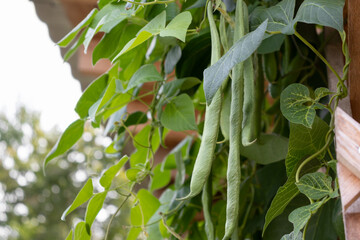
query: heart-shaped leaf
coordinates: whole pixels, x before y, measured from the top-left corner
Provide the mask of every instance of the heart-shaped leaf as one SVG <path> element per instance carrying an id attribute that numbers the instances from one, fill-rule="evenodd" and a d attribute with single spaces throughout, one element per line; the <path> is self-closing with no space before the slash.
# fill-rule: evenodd
<path id="1" fill-rule="evenodd" d="M 296 21 L 314 24 L 317 24 L 334 28 L 342 33 L 343 29 L 343 11 L 345 0 L 305 0 L 300 6 L 295 19 Z"/>
<path id="2" fill-rule="evenodd" d="M 314 107 L 315 102 L 310 96 L 309 89 L 305 86 L 301 84 L 296 83 L 290 85 L 281 93 L 281 97 L 280 104 L 282 114 L 292 123 L 301 124 L 309 128 L 311 128 L 314 121 L 316 115 L 315 106 Z"/>
<path id="3" fill-rule="evenodd" d="M 297 183 L 296 184 L 299 189 L 300 192 L 304 194 L 308 197 L 314 200 L 318 200 L 332 193 L 333 191 L 332 187 L 331 186 L 332 180 L 330 176 L 328 176 L 321 172 L 314 172 L 316 173 L 311 173 L 307 174 L 300 178 L 299 182 Z"/>
<path id="4" fill-rule="evenodd" d="M 251 29 L 253 30 L 259 26 L 264 20 L 268 19 L 267 31 L 274 32 L 280 32 L 284 34 L 288 34 L 289 35 L 294 34 L 294 21 L 293 21 L 295 5 L 295 0 L 283 0 L 276 5 L 270 8 L 266 8 L 262 6 L 256 8 L 253 12 L 250 17 Z"/>
<path id="5" fill-rule="evenodd" d="M 161 122 L 165 127 L 175 131 L 193 130 L 197 130 L 197 127 L 195 119 L 194 108 L 193 103 L 190 97 L 185 94 L 181 94 L 169 102 L 166 107 L 161 117 Z"/>

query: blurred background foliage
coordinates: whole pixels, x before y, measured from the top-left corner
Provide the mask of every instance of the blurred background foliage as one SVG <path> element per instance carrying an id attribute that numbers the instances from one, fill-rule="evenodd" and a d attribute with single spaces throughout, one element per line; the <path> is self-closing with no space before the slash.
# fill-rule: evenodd
<path id="1" fill-rule="evenodd" d="M 25 109 L 25 107 L 20 107 L 17 111 L 15 118 L 10 119 L 4 114 L 0 114 L 0 239 L 4 240 L 9 239 L 33 240 L 52 239 L 65 239 L 72 225 L 79 221 L 85 210 L 84 206 L 67 217 L 65 222 L 60 220 L 63 211 L 69 206 L 88 177 L 94 175 L 98 176 L 102 170 L 113 164 L 117 159 L 103 155 L 104 146 L 109 144 L 110 139 L 101 135 L 102 129 L 93 129 L 89 126 L 86 127 L 83 137 L 72 150 L 47 166 L 45 176 L 42 167 L 43 160 L 60 135 L 60 131 L 55 128 L 50 131 L 44 131 L 41 127 L 39 114 Z M 123 199 L 113 190 L 108 195 L 107 199 L 93 226 L 93 239 L 102 239 L 109 220 Z M 130 206 L 131 200 L 121 210 L 121 218 L 115 218 L 112 224 L 112 229 L 118 229 L 110 233 L 110 239 L 121 239 L 127 231 L 126 227 L 129 223 Z M 122 171 L 118 176 L 119 182 L 126 177 Z M 96 188 L 100 191 L 102 187 L 98 184 Z"/>

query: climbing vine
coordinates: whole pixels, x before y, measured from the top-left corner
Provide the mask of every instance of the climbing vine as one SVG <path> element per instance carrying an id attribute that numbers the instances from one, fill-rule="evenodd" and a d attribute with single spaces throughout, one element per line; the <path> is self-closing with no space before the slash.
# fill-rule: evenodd
<path id="1" fill-rule="evenodd" d="M 72 41 L 64 60 L 69 59 L 82 44 L 86 50 L 97 32 L 105 33 L 92 52 L 93 65 L 103 58 L 111 60 L 112 67 L 89 85 L 77 103 L 75 110 L 79 116 L 64 132 L 45 160 L 44 169 L 50 161 L 70 149 L 82 135 L 85 122 L 89 120 L 94 128 L 104 126 L 104 133 L 112 137 L 113 141 L 104 151 L 114 158 L 113 165 L 88 180 L 63 215 L 62 219 L 87 202 L 84 220 L 77 223 L 66 239 L 90 239 L 92 225 L 110 191 L 117 193 L 119 200 L 118 209 L 109 222 L 106 230 L 105 239 L 110 231 L 117 231 L 111 227 L 112 219 L 121 216 L 121 208 L 125 202 L 131 202 L 131 226 L 125 226 L 128 230 L 127 239 L 322 239 L 344 239 L 334 148 L 334 113 L 340 100 L 347 96 L 346 81 L 350 61 L 343 26 L 343 0 L 260 0 L 229 0 L 127 1 L 99 0 L 97 7 L 57 44 L 66 48 Z M 336 29 L 342 40 L 345 63 L 342 73 L 336 72 L 323 55 L 326 28 Z M 166 139 L 175 132 L 182 132 L 187 135 L 170 151 Z M 329 91 L 326 69 L 334 73 L 338 80 L 336 92 Z M 135 101 L 140 102 L 147 110 L 132 112 L 128 107 Z M 118 183 L 115 179 L 120 170 L 126 172 L 127 181 Z M 158 159 L 155 154 L 160 148 L 169 150 L 166 158 Z M 101 192 L 94 189 L 95 181 L 101 185 Z M 126 155 L 131 144 L 134 150 Z"/>

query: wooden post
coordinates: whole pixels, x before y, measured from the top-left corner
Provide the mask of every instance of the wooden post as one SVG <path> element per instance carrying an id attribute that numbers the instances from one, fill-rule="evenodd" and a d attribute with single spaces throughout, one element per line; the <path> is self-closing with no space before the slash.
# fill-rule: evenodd
<path id="1" fill-rule="evenodd" d="M 348 42 L 351 60 L 349 71 L 349 83 L 351 107 L 353 116 L 354 119 L 360 122 L 360 81 L 359 83 L 360 75 L 360 69 L 359 65 L 360 61 L 360 30 L 359 32 L 360 26 L 360 20 L 359 16 L 360 12 L 360 7 L 359 0 L 347 0 L 347 19 L 344 20 L 347 21 L 347 28 Z"/>

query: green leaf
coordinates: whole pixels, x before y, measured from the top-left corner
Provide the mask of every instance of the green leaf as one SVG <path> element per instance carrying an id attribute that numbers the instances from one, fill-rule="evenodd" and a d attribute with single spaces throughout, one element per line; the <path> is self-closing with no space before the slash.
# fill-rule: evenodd
<path id="1" fill-rule="evenodd" d="M 161 221 L 161 215 L 158 213 L 162 212 L 162 213 L 166 212 L 170 209 L 171 205 L 171 204 L 176 196 L 176 191 L 170 189 L 166 189 L 162 194 L 159 200 L 161 204 L 159 207 L 149 220 L 148 222 L 150 223 L 154 223 L 155 222 L 160 221 L 160 223 L 158 224 L 154 224 L 150 225 L 147 229 L 147 231 L 149 235 L 147 239 L 150 240 L 155 240 L 162 239 L 162 233 L 160 228 L 162 224 Z"/>
<path id="2" fill-rule="evenodd" d="M 68 61 L 74 54 L 78 49 L 84 41 L 85 39 L 86 34 L 88 30 L 89 29 L 85 29 L 81 34 L 77 40 L 76 41 L 65 54 L 64 57 L 64 61 Z"/>
<path id="3" fill-rule="evenodd" d="M 204 88 L 207 104 L 210 105 L 213 97 L 224 81 L 228 76 L 232 68 L 237 64 L 245 60 L 252 55 L 259 46 L 262 41 L 266 29 L 267 23 L 267 19 L 254 31 L 248 34 L 243 37 L 232 46 L 226 54 L 219 59 L 216 63 L 205 69 L 204 74 Z"/>
<path id="4" fill-rule="evenodd" d="M 193 130 L 197 130 L 197 125 L 196 125 L 194 108 L 193 103 L 190 97 L 186 94 L 181 94 L 170 101 L 167 105 L 161 117 L 161 122 L 165 127 L 175 131 Z"/>
<path id="5" fill-rule="evenodd" d="M 299 234 L 300 231 L 306 224 L 310 219 L 312 214 L 314 213 L 322 206 L 323 202 L 324 201 L 319 201 L 321 202 L 316 202 L 312 204 L 298 208 L 291 212 L 289 216 L 289 220 L 294 226 L 294 230 L 293 232 L 295 236 Z"/>
<path id="6" fill-rule="evenodd" d="M 56 157 L 61 155 L 65 153 L 67 151 L 79 140 L 83 133 L 84 128 L 85 120 L 77 119 L 79 120 L 77 120 L 70 124 L 60 137 L 55 145 L 47 155 L 44 162 L 44 170 L 49 161 L 50 161 Z"/>
<path id="7" fill-rule="evenodd" d="M 152 170 L 153 176 L 151 180 L 150 189 L 152 191 L 165 187 L 170 181 L 171 179 L 171 171 L 169 170 L 162 170 L 161 168 L 161 164 L 159 164 Z"/>
<path id="8" fill-rule="evenodd" d="M 73 238 L 73 230 L 71 229 L 65 240 L 72 240 Z"/>
<path id="9" fill-rule="evenodd" d="M 84 221 L 78 222 L 75 228 L 74 240 L 89 240 L 91 239 L 89 230 L 90 230 Z"/>
<path id="10" fill-rule="evenodd" d="M 166 11 L 163 11 L 153 19 L 141 29 L 140 29 L 135 38 L 134 38 L 127 43 L 120 52 L 113 60 L 113 62 L 117 60 L 120 56 L 141 44 L 147 40 L 151 37 L 160 33 L 161 30 L 165 28 L 166 20 Z"/>
<path id="11" fill-rule="evenodd" d="M 279 51 L 284 41 L 285 37 L 285 35 L 279 34 L 275 34 L 277 35 L 273 35 L 263 40 L 257 51 L 258 54 L 266 54 L 274 52 Z"/>
<path id="12" fill-rule="evenodd" d="M 96 46 L 93 51 L 92 56 L 92 64 L 95 65 L 99 60 L 103 58 L 107 58 L 111 60 L 115 53 L 118 49 L 121 37 L 125 30 L 127 21 L 123 21 L 115 27 L 108 33 L 106 33 L 99 43 Z"/>
<path id="13" fill-rule="evenodd" d="M 332 180 L 330 176 L 328 176 L 321 172 L 314 172 L 316 173 L 311 173 L 307 174 L 300 178 L 299 182 L 297 183 L 296 184 L 300 192 L 304 194 L 308 197 L 314 200 L 318 200 L 326 196 L 327 196 L 333 192 L 333 190 L 331 186 Z"/>
<path id="14" fill-rule="evenodd" d="M 146 82 L 159 81 L 163 81 L 163 79 L 159 72 L 157 71 L 156 67 L 152 64 L 146 64 L 139 68 L 131 78 L 128 84 L 126 91 L 127 91 L 142 84 Z"/>
<path id="15" fill-rule="evenodd" d="M 290 203 L 292 199 L 298 195 L 299 191 L 295 184 L 295 177 L 296 171 L 293 171 L 284 185 L 279 188 L 266 214 L 265 218 L 265 222 L 263 230 L 263 234 L 264 233 L 267 227 L 273 219 L 274 219 L 278 216 L 285 210 L 286 206 Z"/>
<path id="16" fill-rule="evenodd" d="M 165 60 L 164 68 L 165 72 L 165 74 L 170 74 L 174 69 L 179 60 L 180 60 L 182 52 L 180 46 L 177 45 L 170 49 L 170 50 L 167 54 Z"/>
<path id="17" fill-rule="evenodd" d="M 317 116 L 314 121 L 312 129 L 303 126 L 303 125 L 296 124 L 290 123 L 290 130 L 289 147 L 288 154 L 285 161 L 288 177 L 299 161 L 301 161 L 320 150 L 325 144 L 325 137 L 329 129 L 328 125 L 322 120 Z M 324 153 L 318 156 L 318 159 L 321 159 L 324 155 Z"/>
<path id="18" fill-rule="evenodd" d="M 340 32 L 344 31 L 343 26 L 343 10 L 345 2 L 344 0 L 305 0 L 300 6 L 295 19 L 296 21 L 301 22 L 313 24 L 317 24 L 334 28 Z"/>
<path id="19" fill-rule="evenodd" d="M 203 71 L 208 65 L 210 61 L 211 55 L 211 37 L 208 31 L 204 33 L 196 36 L 189 41 L 187 43 L 183 49 L 181 58 L 176 66 L 176 76 L 179 78 L 189 77 L 193 76 L 199 79 L 203 79 Z"/>
<path id="20" fill-rule="evenodd" d="M 73 202 L 63 213 L 60 219 L 64 221 L 66 216 L 81 205 L 89 200 L 93 195 L 93 186 L 92 179 L 90 178 L 83 187 L 78 194 Z"/>
<path id="21" fill-rule="evenodd" d="M 267 19 L 268 20 L 267 31 L 274 32 L 280 32 L 290 35 L 295 33 L 294 26 L 295 21 L 293 21 L 295 6 L 295 0 L 284 0 L 273 6 L 269 8 L 266 8 L 262 6 L 256 8 L 253 12 L 250 17 L 251 29 L 253 30 L 256 28 Z"/>
<path id="22" fill-rule="evenodd" d="M 98 10 L 97 9 L 93 9 L 81 22 L 64 37 L 57 43 L 60 47 L 65 47 L 74 39 L 81 29 L 85 27 L 90 24 L 95 16 L 98 12 Z"/>
<path id="23" fill-rule="evenodd" d="M 128 156 L 124 155 L 115 165 L 112 166 L 103 173 L 100 179 L 100 184 L 107 190 L 110 188 L 112 181 L 119 171 L 128 160 Z"/>
<path id="24" fill-rule="evenodd" d="M 316 110 L 315 112 L 316 107 L 315 102 L 310 96 L 309 89 L 305 86 L 301 84 L 296 83 L 290 85 L 282 91 L 280 101 L 281 112 L 290 122 L 298 124 L 302 124 L 307 127 L 311 128 L 316 115 Z"/>
<path id="25" fill-rule="evenodd" d="M 265 217 L 265 223 L 263 229 L 263 234 L 271 222 L 278 216 L 283 212 L 288 205 L 299 193 L 299 191 L 295 183 L 296 168 L 295 167 L 289 176 L 285 184 L 279 188 L 274 198 L 273 199 Z M 307 173 L 317 171 L 321 165 L 319 161 L 315 160 L 305 165 L 301 172 L 300 176 Z M 290 141 L 290 147 L 291 145 L 291 139 Z M 296 166 L 299 166 L 299 162 Z"/>
<path id="26" fill-rule="evenodd" d="M 139 202 L 136 206 L 131 209 L 131 224 L 137 226 L 142 225 L 148 223 L 149 219 L 153 216 L 157 209 L 160 207 L 160 203 L 158 199 L 151 194 L 151 193 L 144 189 L 140 189 L 137 195 L 137 198 Z M 136 240 L 138 235 L 142 231 L 141 228 L 131 228 L 127 237 L 127 240 Z"/>
<path id="27" fill-rule="evenodd" d="M 97 215 L 101 209 L 102 207 L 107 194 L 107 191 L 103 191 L 105 192 L 101 192 L 94 195 L 89 202 L 86 210 L 85 217 L 86 224 L 87 224 L 90 229 Z"/>
<path id="28" fill-rule="evenodd" d="M 186 37 L 187 30 L 192 20 L 192 16 L 190 12 L 186 11 L 177 15 L 166 27 L 166 28 L 161 30 L 160 32 L 160 36 L 163 37 L 167 37 L 167 36 L 171 37 L 175 37 L 184 42 Z"/>
<path id="29" fill-rule="evenodd" d="M 302 240 L 302 232 L 300 232 L 296 235 L 295 236 L 294 232 L 289 233 L 291 234 L 287 234 L 283 236 L 280 240 Z"/>
<path id="30" fill-rule="evenodd" d="M 267 134 L 262 134 L 258 140 L 254 143 L 246 147 L 242 146 L 240 151 L 242 155 L 254 161 L 259 164 L 263 164 L 265 165 L 279 161 L 285 159 L 288 151 L 289 140 L 286 138 L 279 135 Z"/>
<path id="31" fill-rule="evenodd" d="M 131 17 L 135 12 L 135 9 L 131 9 L 127 10 L 125 7 L 126 3 L 122 2 L 117 2 L 119 3 L 114 2 L 107 5 L 99 11 L 99 12 L 95 17 L 93 21 L 90 25 L 90 28 L 96 28 L 96 25 L 99 25 L 99 22 L 102 22 L 101 27 L 99 30 L 103 32 L 108 33 L 117 25 L 124 20 Z"/>
<path id="32" fill-rule="evenodd" d="M 83 93 L 76 105 L 75 110 L 81 118 L 84 118 L 88 116 L 88 113 L 90 108 L 94 103 L 98 101 L 98 100 L 102 95 L 108 83 L 108 74 L 104 74 L 90 84 Z"/>
<path id="33" fill-rule="evenodd" d="M 316 89 L 315 90 L 314 92 L 315 96 L 315 100 L 318 101 L 322 98 L 331 94 L 333 93 L 331 92 L 330 92 L 328 88 L 321 87 Z"/>

